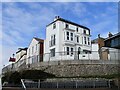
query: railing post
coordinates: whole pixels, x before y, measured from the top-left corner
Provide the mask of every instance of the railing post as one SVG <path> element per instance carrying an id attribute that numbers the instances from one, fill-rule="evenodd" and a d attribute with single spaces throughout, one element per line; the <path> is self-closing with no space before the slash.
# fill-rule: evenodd
<path id="1" fill-rule="evenodd" d="M 109 88 L 111 88 L 110 79 L 108 82 Z"/>
<path id="2" fill-rule="evenodd" d="M 59 86 L 58 81 L 57 83 L 57 89 Z"/>
<path id="3" fill-rule="evenodd" d="M 40 78 L 38 81 L 38 88 L 42 88 L 40 86 Z"/>
<path id="4" fill-rule="evenodd" d="M 93 79 L 93 88 L 95 88 L 95 81 Z"/>
<path id="5" fill-rule="evenodd" d="M 26 87 L 23 81 L 23 79 L 21 79 L 22 87 L 23 85 L 24 90 L 26 90 Z"/>
<path id="6" fill-rule="evenodd" d="M 76 83 L 76 89 L 78 85 L 77 84 L 77 80 Z"/>

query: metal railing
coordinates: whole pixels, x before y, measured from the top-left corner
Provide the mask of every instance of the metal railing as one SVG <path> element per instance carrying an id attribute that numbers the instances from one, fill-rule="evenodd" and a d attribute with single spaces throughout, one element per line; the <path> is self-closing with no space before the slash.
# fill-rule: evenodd
<path id="1" fill-rule="evenodd" d="M 28 88 L 113 88 L 117 86 L 114 86 L 113 81 L 109 80 L 84 80 L 70 81 L 48 81 L 34 80 L 30 80 L 24 79 L 24 83 L 27 89 Z"/>
<path id="2" fill-rule="evenodd" d="M 42 55 L 40 55 L 32 56 L 23 60 L 21 60 L 17 62 L 7 66 L 3 68 L 3 72 L 6 71 L 13 71 L 15 70 L 24 68 L 24 69 L 28 67 L 28 66 L 32 64 L 37 64 L 35 65 L 42 63 L 46 63 L 50 64 L 51 61 L 57 61 L 58 63 L 62 61 L 63 62 L 67 61 L 73 63 L 71 62 L 75 63 L 90 64 L 97 64 L 95 63 L 100 64 L 119 64 L 120 60 L 120 52 L 100 52 L 96 51 L 88 52 L 89 53 L 83 52 L 74 51 L 72 52 L 55 52 L 55 56 L 54 57 L 52 56 L 51 58 L 51 53 L 46 53 Z"/>
<path id="3" fill-rule="evenodd" d="M 26 90 L 26 87 L 24 83 L 23 79 L 21 79 L 22 86 L 24 89 L 25 90 Z"/>

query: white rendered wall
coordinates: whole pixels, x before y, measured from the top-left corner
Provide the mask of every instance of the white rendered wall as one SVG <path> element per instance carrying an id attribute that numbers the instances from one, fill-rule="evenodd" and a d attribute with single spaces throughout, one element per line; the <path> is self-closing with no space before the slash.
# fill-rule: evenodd
<path id="1" fill-rule="evenodd" d="M 66 29 L 65 27 L 66 23 L 62 21 L 56 21 L 55 24 L 56 22 L 56 27 L 57 28 L 53 29 L 53 24 L 50 25 L 46 27 L 46 38 L 44 46 L 45 47 L 44 50 L 45 55 L 44 56 L 44 61 L 47 61 L 51 59 L 52 60 L 57 60 L 54 58 L 59 58 L 60 56 L 60 54 L 58 53 L 56 53 L 55 57 L 50 57 L 50 55 L 45 53 L 50 53 L 50 49 L 51 49 L 55 48 L 55 52 L 64 52 L 65 49 L 66 51 L 66 47 L 71 47 L 75 50 L 73 51 L 78 51 L 78 47 L 80 47 L 82 52 L 83 49 L 90 51 L 91 51 L 91 38 L 90 40 L 90 45 L 88 45 L 88 41 L 86 39 L 87 43 L 85 46 L 84 41 L 84 35 L 87 39 L 88 37 L 90 38 L 88 35 L 83 34 L 83 31 L 84 29 L 80 27 L 78 27 L 78 32 L 76 31 L 76 27 L 78 26 L 72 25 L 68 23 L 69 27 L 69 29 Z M 56 45 L 55 45 L 51 47 L 50 48 L 49 43 L 51 40 L 51 35 L 54 35 L 55 33 L 56 39 L 55 37 L 56 41 Z M 69 35 L 72 31 L 73 35 L 73 41 L 67 40 L 66 35 L 66 31 L 68 31 L 70 32 Z M 76 37 L 75 37 L 76 35 L 79 36 L 79 43 L 76 43 Z M 86 30 L 86 34 L 90 33 L 88 32 L 90 31 Z M 68 55 L 69 58 L 73 56 L 71 56 L 69 57 Z M 70 40 L 70 37 L 69 38 Z M 66 56 L 65 57 L 66 59 Z"/>
<path id="2" fill-rule="evenodd" d="M 31 60 L 33 56 L 36 56 L 39 55 L 39 51 L 40 51 L 40 45 L 39 42 L 33 38 L 27 50 L 27 61 L 26 62 L 28 64 L 28 63 L 32 63 L 32 60 Z M 36 49 L 36 45 L 37 45 L 37 49 Z M 32 48 L 33 48 L 33 52 L 32 52 Z M 33 47 L 34 47 L 34 48 Z M 29 51 L 30 50 L 30 51 Z M 29 59 L 30 58 L 30 59 Z"/>

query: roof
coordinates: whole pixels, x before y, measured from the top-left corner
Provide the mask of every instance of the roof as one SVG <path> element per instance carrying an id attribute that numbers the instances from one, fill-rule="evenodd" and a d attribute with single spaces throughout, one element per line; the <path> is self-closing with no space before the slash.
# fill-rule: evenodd
<path id="1" fill-rule="evenodd" d="M 33 37 L 34 39 L 40 42 L 44 42 L 44 40 L 39 38 Z"/>
<path id="2" fill-rule="evenodd" d="M 101 38 L 97 38 L 91 41 L 93 43 L 98 43 L 98 39 L 102 39 L 105 40 L 105 38 L 99 37 Z"/>
<path id="3" fill-rule="evenodd" d="M 118 36 L 120 36 L 120 32 L 118 32 L 118 33 L 113 35 L 113 36 L 106 38 L 105 41 L 108 40 L 109 40 Z"/>
<path id="4" fill-rule="evenodd" d="M 18 48 L 18 52 L 17 50 L 16 54 L 23 50 L 27 51 L 28 48 Z"/>
<path id="5" fill-rule="evenodd" d="M 90 30 L 90 29 L 86 27 L 73 22 L 59 17 L 59 18 L 47 25 L 48 26 L 57 21 L 61 21 L 72 24 L 73 25 L 75 25 L 81 27 L 85 29 Z"/>

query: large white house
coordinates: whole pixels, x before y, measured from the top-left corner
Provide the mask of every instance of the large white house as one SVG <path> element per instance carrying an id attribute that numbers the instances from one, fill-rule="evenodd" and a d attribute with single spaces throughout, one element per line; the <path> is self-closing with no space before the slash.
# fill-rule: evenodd
<path id="1" fill-rule="evenodd" d="M 44 53 L 50 53 L 50 55 L 46 54 L 44 57 L 44 61 L 53 60 L 58 60 L 62 58 L 63 59 L 69 58 L 70 59 L 77 59 L 79 58 L 80 60 L 79 55 L 81 53 L 86 53 L 84 54 L 91 53 L 91 44 L 90 33 L 90 29 L 86 27 L 70 21 L 64 19 L 59 17 L 60 16 L 56 16 L 54 20 L 54 21 L 47 25 L 46 30 L 46 38 L 44 46 L 45 47 L 44 49 Z M 74 53 L 77 52 L 76 54 Z"/>
<path id="2" fill-rule="evenodd" d="M 43 57 L 44 45 L 44 40 L 37 38 L 34 37 L 31 42 L 29 46 L 28 45 L 27 54 L 27 59 L 26 64 L 31 64 L 36 62 L 40 62 L 43 61 Z"/>

